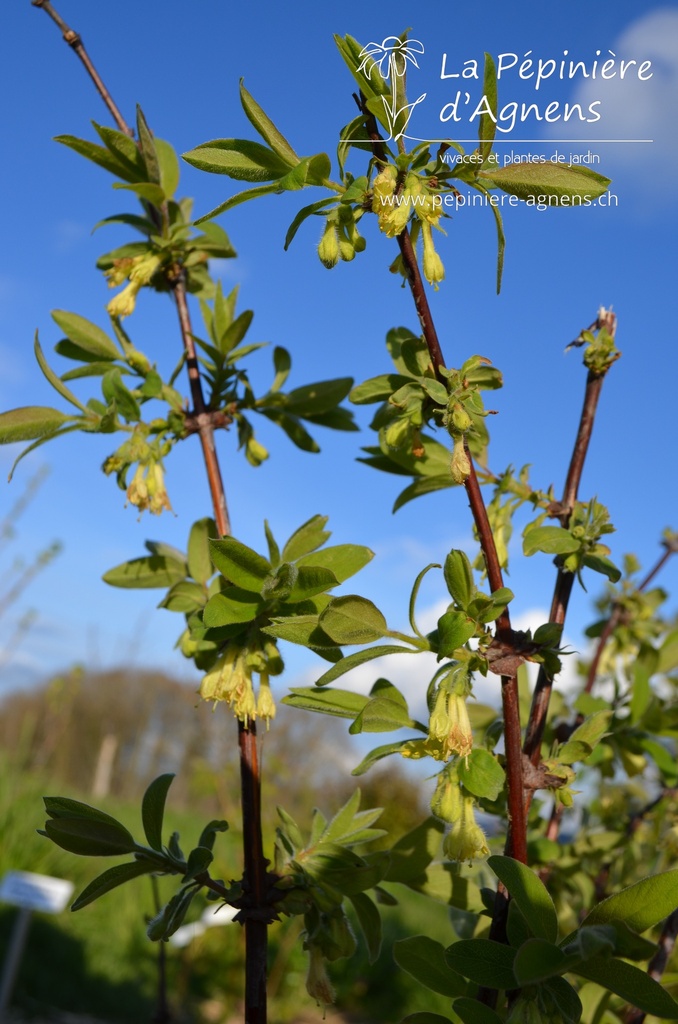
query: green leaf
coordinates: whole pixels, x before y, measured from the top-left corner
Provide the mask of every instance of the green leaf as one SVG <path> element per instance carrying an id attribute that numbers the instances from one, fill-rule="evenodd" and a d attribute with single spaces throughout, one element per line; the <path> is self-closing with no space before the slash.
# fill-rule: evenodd
<path id="1" fill-rule="evenodd" d="M 337 586 L 340 582 L 330 568 L 313 565 L 308 565 L 299 568 L 296 574 L 296 579 L 289 594 L 285 599 L 290 604 L 298 603 L 325 592 Z"/>
<path id="2" fill-rule="evenodd" d="M 509 857 L 495 855 L 488 858 L 488 865 L 504 885 L 517 904 L 535 937 L 551 942 L 556 942 L 558 934 L 558 920 L 553 901 L 545 886 L 533 871 L 525 865 Z"/>
<path id="3" fill-rule="evenodd" d="M 516 953 L 512 948 L 489 939 L 477 938 L 468 940 L 460 940 L 445 950 L 445 961 L 453 970 L 477 984 L 495 989 L 511 990 L 517 986 L 513 968 L 513 964 Z"/>
<path id="4" fill-rule="evenodd" d="M 52 434 L 64 424 L 74 419 L 57 410 L 49 407 L 32 406 L 19 408 L 0 414 L 0 444 L 13 443 L 37 438 Z"/>
<path id="5" fill-rule="evenodd" d="M 172 199 L 178 186 L 180 178 L 180 168 L 176 152 L 173 146 L 165 140 L 156 137 L 154 140 L 155 144 L 155 150 L 158 163 L 160 182 L 161 187 L 166 199 Z"/>
<path id="6" fill-rule="evenodd" d="M 368 404 L 387 401 L 391 395 L 411 381 L 410 377 L 394 373 L 390 374 L 384 374 L 370 379 L 354 387 L 349 394 L 349 400 L 354 404 Z"/>
<path id="7" fill-rule="evenodd" d="M 524 200 L 535 199 L 539 196 L 552 196 L 568 200 L 562 203 L 563 206 L 580 205 L 569 200 L 574 198 L 583 199 L 595 199 L 602 195 L 611 183 L 609 179 L 582 166 L 557 163 L 534 164 L 520 163 L 512 163 L 507 166 L 481 170 L 478 175 L 478 179 L 490 187 L 497 187 Z"/>
<path id="8" fill-rule="evenodd" d="M 350 734 L 369 733 L 391 731 L 402 728 L 412 728 L 414 724 L 405 705 L 382 694 L 378 694 L 370 699 L 358 715 L 349 729 Z"/>
<path id="9" fill-rule="evenodd" d="M 487 113 L 481 114 L 478 135 L 480 144 L 479 153 L 485 161 L 491 152 L 496 130 L 496 121 L 498 100 L 497 93 L 497 78 L 495 65 L 492 56 L 486 52 L 484 56 L 484 69 L 483 92 L 494 118 Z"/>
<path id="10" fill-rule="evenodd" d="M 159 185 L 160 181 L 160 173 L 154 139 L 152 134 L 149 128 L 141 107 L 137 103 L 136 112 L 137 134 L 139 145 L 139 150 L 143 159 L 147 175 L 148 181 Z"/>
<path id="11" fill-rule="evenodd" d="M 554 555 L 570 553 L 580 549 L 580 541 L 574 538 L 571 533 L 563 528 L 555 526 L 541 526 L 530 529 L 525 533 L 523 541 L 523 553 L 528 557 L 538 551 Z"/>
<path id="12" fill-rule="evenodd" d="M 213 563 L 218 571 L 227 579 L 239 587 L 257 593 L 261 593 L 264 581 L 271 571 L 271 565 L 264 557 L 232 537 L 226 537 L 222 539 L 210 541 L 210 550 Z"/>
<path id="13" fill-rule="evenodd" d="M 166 799 L 168 791 L 174 778 L 174 774 L 168 773 L 160 776 L 151 783 L 146 790 L 142 802 L 142 821 L 145 835 L 148 843 L 156 851 L 162 851 L 162 829 Z"/>
<path id="14" fill-rule="evenodd" d="M 76 314 L 61 310 L 53 310 L 51 315 L 68 339 L 95 358 L 106 360 L 114 360 L 120 358 L 120 352 L 117 347 L 104 331 L 95 324 Z"/>
<path id="15" fill-rule="evenodd" d="M 501 1019 L 494 1010 L 475 999 L 465 998 L 456 999 L 453 1005 L 453 1010 L 460 1018 L 463 1024 L 502 1024 Z"/>
<path id="16" fill-rule="evenodd" d="M 429 476 L 423 476 L 417 479 L 399 494 L 392 508 L 393 514 L 410 501 L 420 496 L 450 487 L 457 486 L 450 473 L 448 472 L 444 474 Z"/>
<path id="17" fill-rule="evenodd" d="M 393 957 L 398 966 L 409 973 L 421 984 L 433 991 L 446 996 L 457 996 L 465 992 L 467 987 L 458 974 L 450 970 L 445 957 L 445 950 L 442 944 L 424 935 L 418 935 L 396 941 L 393 945 Z"/>
<path id="18" fill-rule="evenodd" d="M 188 580 L 181 580 L 170 589 L 158 606 L 171 611 L 191 614 L 203 608 L 207 600 L 205 588 L 199 584 Z"/>
<path id="19" fill-rule="evenodd" d="M 678 907 L 678 869 L 674 869 L 644 879 L 597 904 L 585 918 L 581 925 L 605 924 L 609 922 L 622 921 L 633 931 L 641 933 L 664 919 Z"/>
<path id="20" fill-rule="evenodd" d="M 505 778 L 504 770 L 492 754 L 484 748 L 474 748 L 467 759 L 461 758 L 458 767 L 459 777 L 463 785 L 473 794 L 478 797 L 495 801 L 504 788 Z"/>
<path id="21" fill-rule="evenodd" d="M 571 967 L 570 971 L 593 982 L 613 992 L 632 1005 L 648 1013 L 664 1019 L 678 1019 L 678 1005 L 659 983 L 638 968 L 621 960 L 610 957 L 596 957 Z"/>
<path id="22" fill-rule="evenodd" d="M 289 415 L 279 408 L 261 408 L 259 411 L 283 430 L 294 444 L 303 451 L 318 453 L 320 448 L 308 431 L 304 428 L 297 417 Z"/>
<path id="23" fill-rule="evenodd" d="M 318 212 L 330 204 L 336 202 L 336 196 L 329 196 L 331 197 L 317 201 L 302 208 L 296 215 L 289 227 L 286 236 L 284 246 L 285 251 L 288 249 L 300 226 L 309 217 Z"/>
<path id="24" fill-rule="evenodd" d="M 383 758 L 395 753 L 399 753 L 410 740 L 405 739 L 392 743 L 383 745 L 375 748 L 366 755 L 356 768 L 352 770 L 352 775 L 357 777 L 364 774 L 376 763 Z"/>
<path id="25" fill-rule="evenodd" d="M 339 645 L 371 643 L 385 636 L 389 632 L 385 618 L 373 602 L 355 595 L 348 595 L 338 598 L 334 598 L 320 616 L 319 624 L 326 634 Z"/>
<path id="26" fill-rule="evenodd" d="M 126 181 L 138 181 L 142 175 L 140 170 L 130 168 L 129 163 L 113 154 L 109 149 L 71 135 L 61 135 L 54 138 L 57 142 L 63 144 L 77 153 L 116 176 Z"/>
<path id="27" fill-rule="evenodd" d="M 207 870 L 213 859 L 213 854 L 210 848 L 199 846 L 191 850 L 187 859 L 186 871 L 182 880 L 185 882 L 189 881 Z"/>
<path id="28" fill-rule="evenodd" d="M 621 577 L 621 572 L 610 559 L 603 555 L 591 553 L 584 556 L 583 561 L 583 565 L 607 577 L 613 583 L 618 582 Z"/>
<path id="29" fill-rule="evenodd" d="M 149 182 L 145 182 L 126 184 L 115 182 L 112 188 L 122 190 L 131 191 L 141 199 L 155 206 L 160 206 L 163 202 L 165 197 L 163 190 L 159 184 Z"/>
<path id="30" fill-rule="evenodd" d="M 576 962 L 576 958 L 569 957 L 555 945 L 540 938 L 529 938 L 516 953 L 513 968 L 518 985 L 523 986 L 536 984 L 554 976 L 558 976 L 564 973 L 572 962 Z"/>
<path id="31" fill-rule="evenodd" d="M 149 923 L 147 929 L 147 935 L 152 941 L 167 940 L 180 926 L 189 908 L 190 904 L 199 889 L 193 884 L 189 884 L 172 897 L 168 903 Z"/>
<path id="32" fill-rule="evenodd" d="M 563 1024 L 579 1024 L 583 1010 L 581 1001 L 576 991 L 571 984 L 561 977 L 553 977 L 543 984 L 543 988 L 549 995 L 561 1015 Z M 597 1015 L 591 1021 L 598 1022 Z"/>
<path id="33" fill-rule="evenodd" d="M 254 620 L 262 609 L 263 605 L 261 598 L 250 590 L 246 590 L 236 587 L 228 587 L 225 591 L 215 594 L 206 604 L 203 613 L 203 622 L 209 628 L 216 628 L 237 623 L 245 623 Z"/>
<path id="34" fill-rule="evenodd" d="M 329 688 L 325 690 L 316 687 L 302 688 L 291 687 L 289 695 L 282 699 L 282 703 L 301 709 L 328 714 L 338 717 L 354 719 L 368 702 L 369 698 L 357 693 Z"/>
<path id="35" fill-rule="evenodd" d="M 444 577 L 449 592 L 454 601 L 460 608 L 465 610 L 475 594 L 475 586 L 471 564 L 467 556 L 463 551 L 455 549 L 447 554 L 444 565 Z"/>
<path id="36" fill-rule="evenodd" d="M 212 518 L 207 517 L 196 521 L 192 526 L 189 534 L 187 558 L 189 572 L 193 579 L 205 585 L 213 574 L 213 569 L 210 554 L 209 540 L 219 538 L 215 522 Z"/>
<path id="37" fill-rule="evenodd" d="M 324 673 L 316 682 L 316 686 L 323 686 L 330 683 L 355 667 L 373 659 L 388 655 L 401 653 L 414 654 L 419 652 L 413 649 L 396 645 L 383 645 L 356 652 L 342 658 L 339 662 Z"/>
<path id="38" fill-rule="evenodd" d="M 475 634 L 477 627 L 476 621 L 472 619 L 463 611 L 448 610 L 439 618 L 437 627 L 438 635 L 437 644 L 439 657 L 449 657 L 460 648 Z"/>
<path id="39" fill-rule="evenodd" d="M 310 384 L 292 390 L 286 396 L 286 409 L 294 415 L 303 417 L 327 412 L 335 408 L 348 394 L 353 384 L 353 379 L 346 377 Z"/>
<path id="40" fill-rule="evenodd" d="M 40 345 L 37 331 L 36 330 L 34 345 L 35 356 L 44 375 L 55 390 L 64 398 L 87 415 L 89 411 L 65 385 L 52 369 L 48 365 Z"/>
<path id="41" fill-rule="evenodd" d="M 213 820 L 202 830 L 197 846 L 212 850 L 217 833 L 222 833 L 227 831 L 229 827 L 228 822 L 222 819 Z"/>
<path id="42" fill-rule="evenodd" d="M 328 520 L 328 516 L 315 515 L 295 531 L 284 546 L 281 557 L 283 561 L 294 562 L 321 547 L 331 535 L 324 529 Z"/>
<path id="43" fill-rule="evenodd" d="M 261 196 L 279 192 L 278 182 L 272 184 L 260 186 L 237 194 L 231 197 L 206 214 L 194 221 L 196 226 L 201 224 L 243 203 Z"/>
<path id="44" fill-rule="evenodd" d="M 225 174 L 234 179 L 255 182 L 275 180 L 282 178 L 290 169 L 289 163 L 267 147 L 253 141 L 236 139 L 216 139 L 202 144 L 182 156 L 185 161 L 201 170 L 213 173 Z"/>
<path id="45" fill-rule="evenodd" d="M 367 944 L 369 960 L 371 964 L 376 961 L 380 953 L 382 936 L 381 919 L 378 909 L 370 897 L 363 893 L 357 893 L 349 897 Z"/>
<path id="46" fill-rule="evenodd" d="M 117 822 L 111 823 L 77 817 L 57 817 L 46 822 L 44 832 L 55 844 L 71 853 L 87 856 L 117 856 L 136 851 L 136 845 L 132 836 L 124 826 Z"/>
<path id="47" fill-rule="evenodd" d="M 102 577 L 103 581 L 112 586 L 130 589 L 163 588 L 169 587 L 186 578 L 187 564 L 163 555 L 154 554 L 149 556 L 140 557 L 121 564 L 106 572 Z"/>
<path id="48" fill-rule="evenodd" d="M 261 630 L 268 635 L 307 647 L 316 651 L 329 660 L 336 661 L 341 658 L 341 653 L 338 647 L 318 625 L 318 615 L 310 615 L 274 617 L 268 625 Z"/>
<path id="49" fill-rule="evenodd" d="M 60 797 L 44 797 L 43 801 L 48 815 L 53 818 L 80 818 L 87 821 L 101 822 L 109 825 L 122 827 L 116 819 L 107 813 L 82 802 L 70 798 Z"/>
<path id="50" fill-rule="evenodd" d="M 305 566 L 322 567 L 331 571 L 340 584 L 355 574 L 371 561 L 375 553 L 365 546 L 349 544 L 343 544 L 325 548 L 320 551 L 302 556 L 295 561 L 299 568 Z"/>
<path id="51" fill-rule="evenodd" d="M 145 874 L 151 873 L 158 870 L 158 865 L 148 861 L 136 860 L 132 862 L 113 866 L 105 871 L 87 885 L 75 900 L 71 907 L 71 911 L 76 911 L 91 903 L 109 891 L 126 882 Z"/>
<path id="52" fill-rule="evenodd" d="M 585 718 L 584 722 L 571 734 L 569 742 L 582 742 L 593 748 L 608 731 L 609 725 L 613 715 L 613 711 L 599 711 Z"/>
<path id="53" fill-rule="evenodd" d="M 240 78 L 240 100 L 246 115 L 257 131 L 272 150 L 284 161 L 291 166 L 297 165 L 299 158 L 291 146 L 247 90 L 243 84 L 244 79 Z"/>

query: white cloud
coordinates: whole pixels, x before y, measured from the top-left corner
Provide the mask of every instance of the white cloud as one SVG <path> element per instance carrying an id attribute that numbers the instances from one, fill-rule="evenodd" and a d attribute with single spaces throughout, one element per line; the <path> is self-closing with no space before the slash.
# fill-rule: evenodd
<path id="1" fill-rule="evenodd" d="M 644 171 L 635 194 L 642 201 L 655 203 L 660 197 L 675 199 L 670 188 L 648 188 L 650 167 L 658 170 L 660 166 L 674 160 L 678 154 L 678 134 L 674 129 L 675 112 L 678 107 L 678 11 L 674 8 L 659 8 L 635 20 L 608 46 L 616 58 L 617 70 L 621 61 L 636 60 L 637 64 L 624 77 L 584 79 L 577 83 L 571 102 L 579 103 L 585 112 L 590 103 L 599 100 L 600 122 L 584 124 L 574 117 L 567 123 L 557 122 L 552 125 L 551 136 L 599 139 L 653 139 L 652 144 L 625 144 L 600 146 L 601 170 L 613 177 L 631 172 Z M 652 77 L 640 81 L 636 70 L 645 61 L 651 61 Z M 599 58 L 600 63 L 612 57 L 604 48 Z M 675 172 L 669 172 L 675 180 Z"/>

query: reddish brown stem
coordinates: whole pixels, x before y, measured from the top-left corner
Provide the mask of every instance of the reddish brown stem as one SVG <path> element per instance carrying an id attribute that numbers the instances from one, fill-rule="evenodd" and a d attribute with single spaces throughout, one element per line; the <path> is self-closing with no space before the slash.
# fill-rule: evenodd
<path id="1" fill-rule="evenodd" d="M 256 742 L 256 728 L 253 721 L 248 727 L 239 722 L 239 739 L 243 821 L 244 875 L 254 901 L 254 915 L 245 920 L 246 948 L 245 1024 L 265 1024 L 267 1016 L 266 995 L 267 921 L 257 919 L 256 910 L 264 906 L 266 894 L 266 861 L 263 854 L 261 827 L 261 781 Z M 180 328 L 186 357 L 194 418 L 197 423 L 211 495 L 216 525 L 221 536 L 230 535 L 231 529 L 224 487 L 214 441 L 214 428 L 205 403 L 188 308 L 183 272 L 179 268 L 171 284 L 177 307 Z M 90 77 L 120 130 L 133 138 L 134 133 L 122 116 L 85 50 L 79 35 L 69 28 L 47 0 L 32 0 L 33 5 L 44 9 L 60 28 L 64 38 L 82 61 Z M 216 891 L 214 882 L 210 879 L 203 883 Z"/>
<path id="2" fill-rule="evenodd" d="M 649 962 L 647 974 L 655 981 L 659 983 L 665 970 L 670 957 L 673 951 L 678 933 L 678 910 L 675 910 L 665 921 L 658 943 L 657 951 Z M 629 1008 L 624 1018 L 625 1024 L 642 1024 L 646 1016 L 646 1012 L 636 1008 Z"/>
<path id="3" fill-rule="evenodd" d="M 599 373 L 589 370 L 587 378 L 581 415 L 558 514 L 562 526 L 567 528 L 577 497 L 582 474 L 592 434 L 599 399 L 606 371 Z M 541 666 L 536 683 L 525 736 L 524 752 L 536 766 L 541 756 L 541 744 L 546 723 L 552 688 L 552 681 Z M 574 575 L 558 568 L 550 613 L 549 622 L 564 625 L 574 580 Z M 612 313 L 606 313 L 605 325 L 614 336 L 615 319 Z M 599 328 L 603 324 L 597 320 Z"/>
<path id="4" fill-rule="evenodd" d="M 31 0 L 33 5 L 43 9 L 60 28 L 64 39 L 77 55 L 85 67 L 92 81 L 121 132 L 133 137 L 134 132 L 127 124 L 104 84 L 85 49 L 80 35 L 71 29 L 53 8 L 49 0 Z"/>
<path id="5" fill-rule="evenodd" d="M 231 535 L 231 528 L 222 476 L 215 446 L 213 425 L 210 419 L 203 417 L 200 423 L 199 434 L 218 532 L 222 536 Z M 194 412 L 200 417 L 207 411 L 205 404 L 186 296 L 186 290 L 182 274 L 175 281 L 173 289 L 176 302 L 183 343 L 187 358 L 187 368 Z"/>

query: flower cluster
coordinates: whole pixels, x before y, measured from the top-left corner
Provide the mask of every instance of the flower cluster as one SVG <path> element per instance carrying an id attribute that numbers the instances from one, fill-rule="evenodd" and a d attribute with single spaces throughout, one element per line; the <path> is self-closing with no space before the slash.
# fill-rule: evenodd
<path id="1" fill-rule="evenodd" d="M 127 286 L 108 303 L 107 310 L 110 316 L 121 318 L 129 316 L 135 310 L 136 298 L 141 288 L 149 283 L 160 267 L 161 261 L 157 255 L 148 253 L 134 257 L 127 257 L 114 260 L 112 267 L 106 271 L 109 287 L 117 287 L 127 281 Z"/>
<path id="2" fill-rule="evenodd" d="M 444 265 L 434 246 L 432 234 L 432 227 L 439 229 L 442 210 L 440 202 L 436 202 L 436 195 L 421 176 L 413 172 L 407 172 L 400 191 L 398 189 L 398 171 L 393 165 L 386 165 L 379 173 L 373 182 L 372 211 L 377 215 L 380 229 L 390 238 L 399 236 L 406 227 L 413 211 L 416 218 L 412 236 L 421 232 L 423 247 L 423 269 L 426 280 L 436 288 L 445 276 Z"/>
<path id="3" fill-rule="evenodd" d="M 205 700 L 214 702 L 215 707 L 218 702 L 224 701 L 230 705 L 236 717 L 246 725 L 258 717 L 264 719 L 268 725 L 275 716 L 276 709 L 269 682 L 269 673 L 264 667 L 263 656 L 260 652 L 252 653 L 247 648 L 234 643 L 230 643 L 211 669 L 205 675 L 199 689 L 200 696 Z M 258 696 L 255 697 L 252 675 L 253 671 L 259 671 L 260 683 Z M 274 645 L 270 645 L 278 659 L 277 650 Z M 274 668 L 273 664 L 267 667 Z"/>

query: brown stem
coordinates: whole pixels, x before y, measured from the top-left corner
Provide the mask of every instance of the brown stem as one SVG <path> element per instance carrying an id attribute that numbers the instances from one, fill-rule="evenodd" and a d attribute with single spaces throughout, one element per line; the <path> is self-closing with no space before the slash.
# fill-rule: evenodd
<path id="1" fill-rule="evenodd" d="M 564 488 L 562 501 L 554 509 L 563 527 L 567 528 L 576 502 L 583 469 L 591 438 L 600 394 L 607 369 L 600 372 L 588 371 L 584 397 L 577 433 Z M 540 667 L 532 701 L 523 750 L 534 765 L 538 764 L 541 754 L 541 744 L 546 723 L 553 683 L 544 670 Z M 573 574 L 564 572 L 559 568 L 557 574 L 549 621 L 559 625 L 564 625 L 574 580 Z M 605 326 L 614 337 L 617 320 L 612 312 L 602 310 L 595 324 L 599 329 Z"/>
<path id="2" fill-rule="evenodd" d="M 199 433 L 217 527 L 221 536 L 230 535 L 231 529 L 222 477 L 214 442 L 214 429 L 204 398 L 187 302 L 183 271 L 179 268 L 170 282 L 176 303 L 182 339 L 187 358 L 188 373 L 194 414 L 197 419 Z M 239 722 L 239 740 L 243 819 L 244 875 L 253 896 L 255 910 L 264 906 L 266 894 L 266 861 L 263 855 L 261 828 L 261 779 L 256 744 L 256 727 L 253 721 L 248 727 Z M 266 1024 L 267 1013 L 266 998 L 267 925 L 265 920 L 256 920 L 256 914 L 245 921 L 246 949 L 245 1024 Z M 120 130 L 133 137 L 134 133 L 126 123 L 86 52 L 79 35 L 69 28 L 53 8 L 49 0 L 32 0 L 33 5 L 44 9 L 62 30 L 64 38 L 80 58 Z M 214 890 L 214 884 L 211 880 L 205 883 Z"/>
<path id="3" fill-rule="evenodd" d="M 224 487 L 214 441 L 214 429 L 210 418 L 201 418 L 199 433 L 217 527 L 220 537 L 232 534 Z M 187 358 L 187 367 L 193 407 L 194 412 L 200 417 L 207 411 L 205 403 L 187 301 L 183 273 L 174 278 L 173 291 L 175 297 L 183 343 Z"/>
<path id="4" fill-rule="evenodd" d="M 81 60 L 101 97 L 116 123 L 120 131 L 133 138 L 134 132 L 127 124 L 104 84 L 85 49 L 80 35 L 71 29 L 54 9 L 48 0 L 31 0 L 33 5 L 43 9 L 59 27 L 65 40 Z"/>
<path id="5" fill-rule="evenodd" d="M 501 675 L 502 704 L 504 719 L 508 814 L 513 826 L 507 838 L 507 854 L 527 863 L 523 781 L 522 776 L 521 730 L 517 673 Z M 397 237 L 403 264 L 434 370 L 440 378 L 440 370 L 446 366 L 409 231 L 406 227 Z M 497 549 L 473 462 L 469 457 L 470 473 L 464 484 L 484 557 L 491 591 L 503 588 L 503 579 Z M 374 116 L 366 109 L 364 97 L 360 97 L 359 103 L 371 141 L 375 158 L 382 163 L 386 162 L 386 154 Z M 510 646 L 512 637 L 509 613 L 506 609 L 498 620 L 496 631 L 497 638 Z"/>

